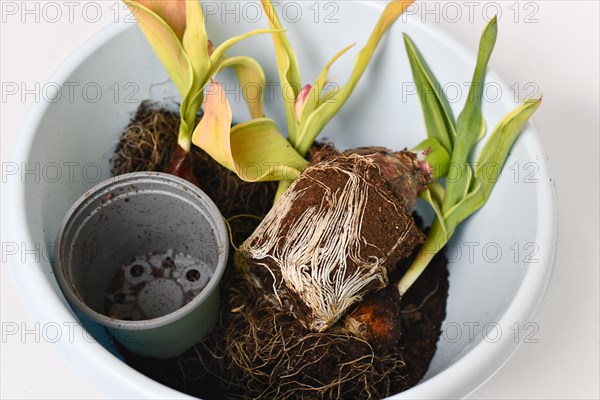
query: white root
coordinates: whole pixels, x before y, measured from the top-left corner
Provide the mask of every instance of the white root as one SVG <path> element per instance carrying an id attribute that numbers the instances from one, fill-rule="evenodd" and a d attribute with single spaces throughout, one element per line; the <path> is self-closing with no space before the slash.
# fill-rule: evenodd
<path id="1" fill-rule="evenodd" d="M 390 193 L 378 189 L 370 183 L 369 174 L 377 171 L 371 159 L 352 154 L 353 169 L 334 162 L 325 162 L 309 168 L 282 196 L 252 235 L 240 247 L 241 253 L 257 267 L 265 268 L 274 279 L 273 291 L 279 302 L 282 303 L 278 290 L 282 283 L 312 311 L 312 319 L 305 322 L 311 330 L 324 331 L 338 320 L 350 306 L 361 300 L 367 286 L 376 280 L 378 288 L 387 286 L 387 272 L 385 265 L 388 258 L 404 240 L 409 231 L 405 226 L 405 231 L 399 233 L 395 245 L 388 249 L 378 249 L 379 257 L 374 256 L 372 250 L 377 247 L 363 236 L 361 230 L 370 195 L 378 195 L 392 205 L 392 209 L 399 214 L 404 212 L 400 203 L 395 202 Z M 326 192 L 319 204 L 307 207 L 291 226 L 284 226 L 284 218 L 306 190 L 314 190 L 314 185 L 318 185 Z M 348 176 L 344 186 L 333 190 L 315 178 L 311 172 L 330 169 Z M 308 179 L 312 180 L 306 189 L 295 189 L 299 182 Z M 277 269 L 282 278 L 278 281 L 273 266 Z M 359 268 L 349 268 L 349 260 Z"/>

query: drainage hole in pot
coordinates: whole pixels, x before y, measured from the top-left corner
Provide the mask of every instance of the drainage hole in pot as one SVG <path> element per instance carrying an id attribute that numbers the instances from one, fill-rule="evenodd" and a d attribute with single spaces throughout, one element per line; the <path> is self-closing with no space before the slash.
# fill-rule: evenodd
<path id="1" fill-rule="evenodd" d="M 143 266 L 139 264 L 135 264 L 131 269 L 130 272 L 133 277 L 140 277 L 144 272 L 144 268 Z"/>
<path id="2" fill-rule="evenodd" d="M 196 282 L 201 279 L 201 275 L 199 271 L 195 269 L 191 269 L 187 271 L 186 275 L 186 279 L 191 282 Z"/>
<path id="3" fill-rule="evenodd" d="M 205 289 L 213 274 L 212 268 L 202 260 L 182 253 L 175 253 L 172 249 L 165 252 L 152 252 L 129 259 L 119 270 L 114 278 L 106 297 L 106 312 L 113 318 L 122 320 L 137 321 L 161 317 L 175 311 L 191 301 Z"/>

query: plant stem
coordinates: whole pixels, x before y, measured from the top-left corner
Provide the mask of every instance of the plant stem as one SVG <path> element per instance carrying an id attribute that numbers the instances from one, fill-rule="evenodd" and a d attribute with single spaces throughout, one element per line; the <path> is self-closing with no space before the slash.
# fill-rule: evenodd
<path id="1" fill-rule="evenodd" d="M 427 239 L 419 251 L 416 257 L 397 285 L 398 290 L 401 298 L 409 290 L 412 285 L 419 277 L 429 264 L 434 257 L 443 247 L 447 242 L 447 237 L 451 237 L 451 234 L 446 237 L 437 217 L 434 221 Z"/>
<path id="2" fill-rule="evenodd" d="M 291 181 L 283 180 L 279 181 L 277 189 L 273 203 L 274 202 L 275 203 L 285 192 L 291 185 L 292 183 Z"/>
<path id="3" fill-rule="evenodd" d="M 177 143 L 179 147 L 183 149 L 185 153 L 189 153 L 191 149 L 191 137 L 190 133 L 186 127 L 185 128 L 183 122 L 180 126 Z"/>

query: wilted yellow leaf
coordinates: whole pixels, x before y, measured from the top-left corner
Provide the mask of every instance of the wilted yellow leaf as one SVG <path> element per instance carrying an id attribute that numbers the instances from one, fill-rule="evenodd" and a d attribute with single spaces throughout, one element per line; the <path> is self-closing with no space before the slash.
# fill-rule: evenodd
<path id="1" fill-rule="evenodd" d="M 207 92 L 204 108 L 204 116 L 192 135 L 192 142 L 204 150 L 214 159 L 222 165 L 235 172 L 242 179 L 246 181 L 269 181 L 294 180 L 307 167 L 307 162 L 296 152 L 279 131 L 274 121 L 266 118 L 259 118 L 231 127 L 232 119 L 231 109 L 222 87 L 219 83 L 213 82 Z"/>

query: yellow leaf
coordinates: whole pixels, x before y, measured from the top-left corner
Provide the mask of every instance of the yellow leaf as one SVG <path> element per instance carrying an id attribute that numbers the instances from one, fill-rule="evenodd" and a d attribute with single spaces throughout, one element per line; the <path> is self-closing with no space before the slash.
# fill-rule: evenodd
<path id="1" fill-rule="evenodd" d="M 192 137 L 192 142 L 204 150 L 214 159 L 222 165 L 235 172 L 242 179 L 246 181 L 266 181 L 295 180 L 306 167 L 307 163 L 291 146 L 278 130 L 274 121 L 266 118 L 259 118 L 231 127 L 232 117 L 231 109 L 220 83 L 212 82 L 206 96 L 203 118 L 196 128 Z"/>
<path id="2" fill-rule="evenodd" d="M 228 39 L 227 39 L 216 48 L 211 55 L 211 60 L 212 64 L 217 64 L 219 60 L 225 57 L 225 52 L 231 48 L 234 45 L 238 43 L 247 38 L 258 35 L 265 34 L 270 34 L 275 33 L 280 31 L 273 29 L 257 29 Z"/>
<path id="3" fill-rule="evenodd" d="M 242 94 L 248 105 L 252 119 L 264 117 L 263 102 L 263 96 L 266 80 L 263 69 L 257 61 L 249 57 L 243 56 L 237 56 L 224 59 L 219 66 L 219 70 L 231 66 L 235 71 L 238 77 Z"/>
<path id="4" fill-rule="evenodd" d="M 321 94 L 327 82 L 327 76 L 332 65 L 344 54 L 353 47 L 354 47 L 356 43 L 354 43 L 347 46 L 334 55 L 325 66 L 322 70 L 314 84 L 308 97 L 313 100 L 304 108 L 300 116 L 298 118 L 302 126 L 308 117 L 319 105 L 321 98 Z M 303 135 L 302 131 L 299 137 L 299 142 L 302 142 Z"/>
<path id="5" fill-rule="evenodd" d="M 208 89 L 205 97 L 204 114 L 200 122 L 194 131 L 192 138 L 193 143 L 204 150 L 216 161 L 230 170 L 234 170 L 234 161 L 231 153 L 230 136 L 232 117 L 231 109 L 220 83 L 212 82 Z"/>
<path id="6" fill-rule="evenodd" d="M 294 146 L 297 142 L 297 135 L 298 121 L 296 117 L 295 106 L 295 101 L 298 95 L 302 85 L 298 63 L 296 55 L 283 29 L 275 10 L 273 3 L 269 0 L 260 0 L 268 20 L 271 28 L 279 30 L 279 33 L 273 35 L 273 39 L 278 69 L 286 113 L 288 126 L 288 139 Z M 289 96 L 289 90 L 293 92 Z"/>
<path id="7" fill-rule="evenodd" d="M 134 15 L 137 19 L 135 2 L 150 10 L 162 19 L 174 32 L 180 41 L 182 40 L 186 27 L 186 0 L 139 0 L 135 1 L 128 1 L 127 4 Z M 133 7 L 129 5 L 133 2 Z M 199 4 L 199 1 L 193 1 L 195 2 Z"/>
<path id="8" fill-rule="evenodd" d="M 154 50 L 172 80 L 183 98 L 191 88 L 193 80 L 193 70 L 190 62 L 184 50 L 177 33 L 169 23 L 173 23 L 179 31 L 178 20 L 175 16 L 177 8 L 165 5 L 179 3 L 179 1 L 146 1 L 140 2 L 126 1 L 126 4 L 138 21 L 139 26 Z M 141 3 L 149 3 L 167 18 L 170 22 L 164 19 L 158 14 L 151 9 L 146 7 Z"/>
<path id="9" fill-rule="evenodd" d="M 308 163 L 296 152 L 288 141 L 282 136 L 273 120 L 266 118 L 259 118 L 234 126 L 231 131 L 231 149 L 235 162 L 236 172 L 241 179 L 252 182 L 261 181 L 294 181 L 306 167 Z"/>
<path id="10" fill-rule="evenodd" d="M 210 68 L 210 57 L 208 49 L 209 46 L 207 34 L 205 28 L 204 17 L 199 0 L 192 0 L 190 1 L 185 1 L 186 8 L 185 9 L 186 27 L 182 41 L 184 49 L 192 65 L 194 71 L 195 85 L 194 89 L 198 90 L 206 84 L 207 78 L 207 74 Z"/>
<path id="11" fill-rule="evenodd" d="M 354 67 L 346 84 L 333 94 L 329 101 L 321 104 L 302 122 L 301 132 L 294 144 L 300 154 L 305 154 L 312 145 L 314 141 L 320 132 L 345 103 L 353 91 L 365 70 L 384 34 L 413 1 L 411 0 L 394 0 L 387 4 L 373 30 L 364 48 L 360 50 L 356 57 Z M 347 50 L 346 48 L 336 55 L 333 60 Z"/>

